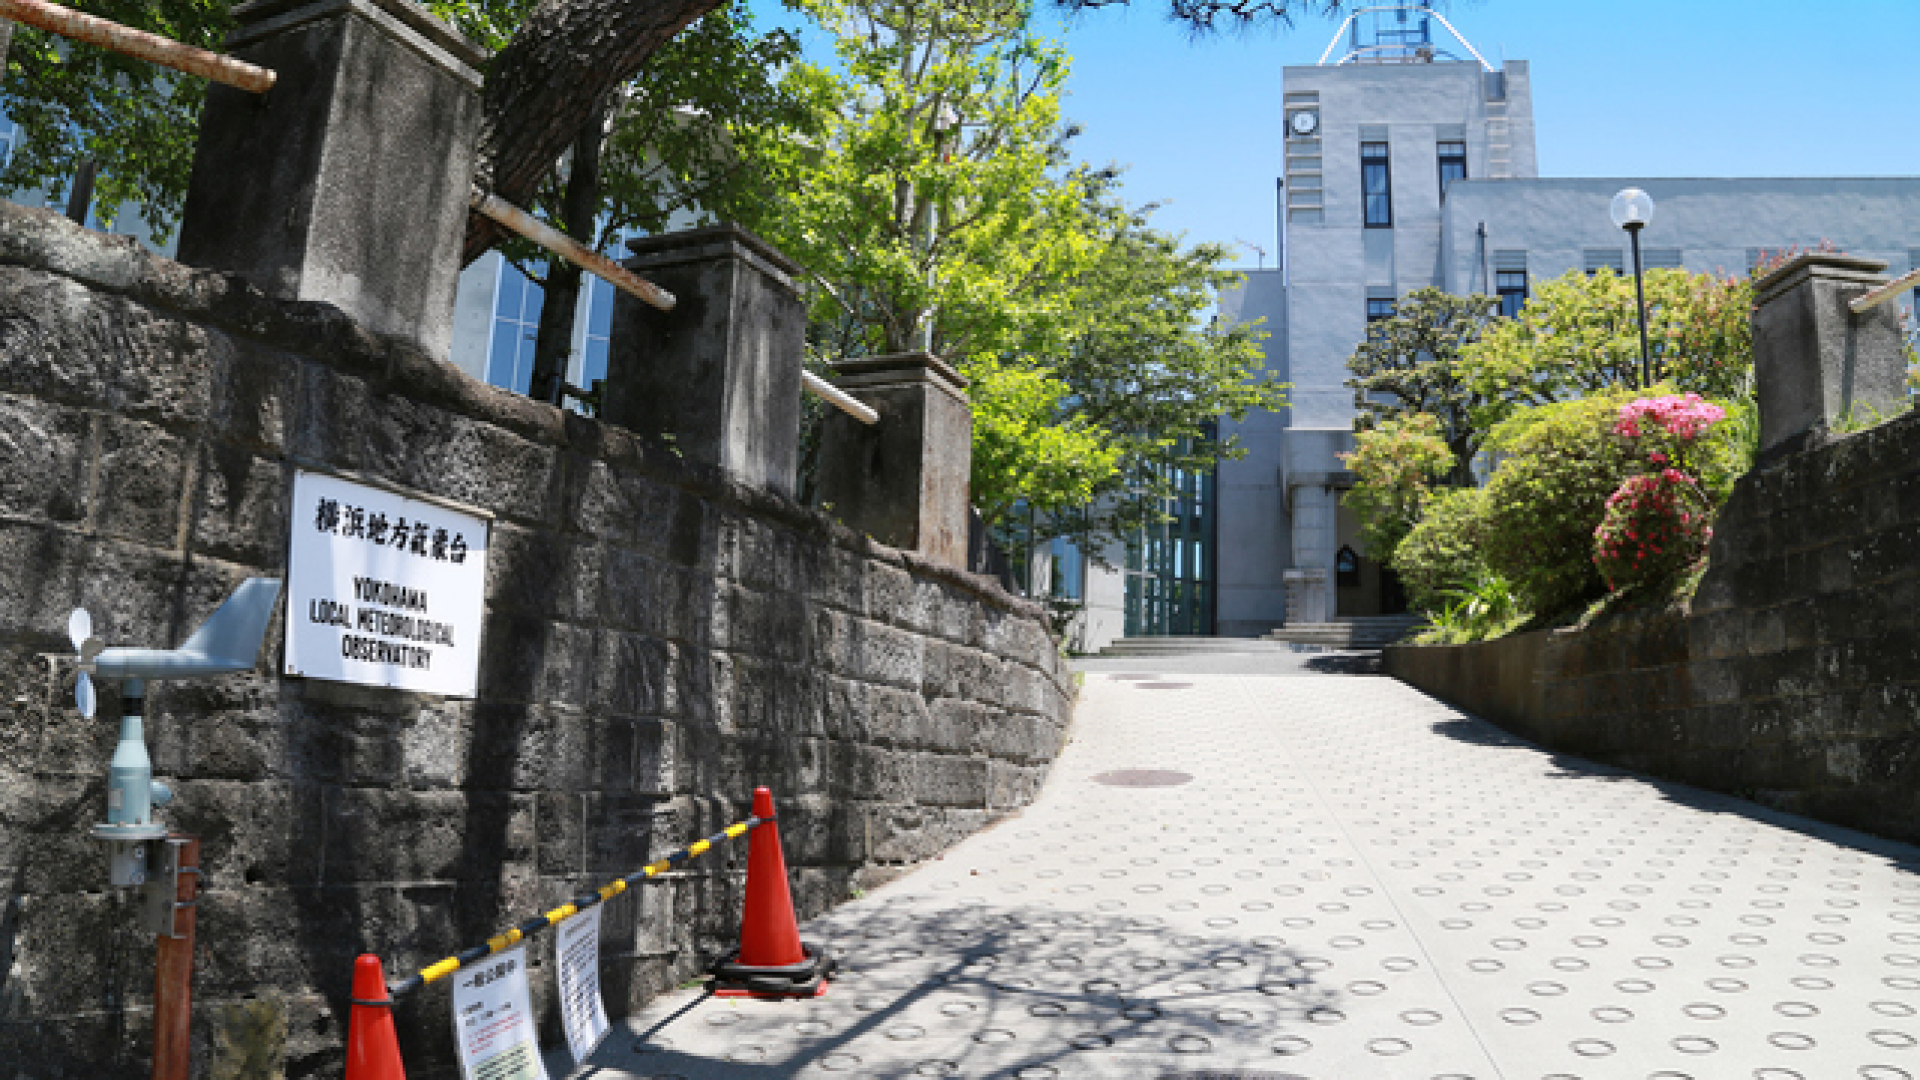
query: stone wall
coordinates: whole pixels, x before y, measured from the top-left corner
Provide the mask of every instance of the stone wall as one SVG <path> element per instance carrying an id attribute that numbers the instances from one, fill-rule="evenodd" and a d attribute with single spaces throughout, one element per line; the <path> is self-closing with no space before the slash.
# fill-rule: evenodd
<path id="1" fill-rule="evenodd" d="M 1687 613 L 1616 621 L 1594 630 L 1543 632 L 1480 644 L 1448 647 L 1400 646 L 1387 650 L 1385 671 L 1547 746 L 1902 840 L 1920 841 L 1920 414 L 1908 414 L 1867 431 L 1836 438 L 1814 432 L 1805 449 L 1774 456 L 1743 478 L 1716 521 L 1710 568 Z"/>
<path id="2" fill-rule="evenodd" d="M 294 466 L 365 474 L 495 513 L 479 699 L 454 700 L 281 677 L 278 619 L 251 675 L 150 688 L 148 722 L 156 769 L 180 794 L 162 818 L 203 838 L 194 1058 L 200 1075 L 339 1076 L 352 956 L 376 951 L 396 978 L 742 816 L 754 784 L 774 788 L 803 918 L 932 854 L 1031 798 L 1064 738 L 1070 691 L 1042 612 L 979 578 L 877 545 L 817 514 L 684 463 L 662 444 L 480 384 L 400 340 L 371 335 L 325 304 L 270 301 L 230 276 L 188 269 L 46 214 L 0 203 L 0 808 L 0 1071 L 46 1077 L 146 1076 L 153 938 L 137 929 L 126 897 L 106 889 L 104 851 L 86 832 L 104 813 L 104 775 L 119 712 L 109 683 L 94 722 L 74 712 L 67 611 L 85 604 L 109 644 L 175 645 L 245 576 L 283 573 Z M 743 850 L 716 854 L 608 906 L 604 978 L 617 1012 L 688 976 L 736 935 Z M 450 1072 L 447 991 L 431 987 L 397 1009 L 410 1077 Z M 533 982 L 553 1042 L 545 970 Z"/>

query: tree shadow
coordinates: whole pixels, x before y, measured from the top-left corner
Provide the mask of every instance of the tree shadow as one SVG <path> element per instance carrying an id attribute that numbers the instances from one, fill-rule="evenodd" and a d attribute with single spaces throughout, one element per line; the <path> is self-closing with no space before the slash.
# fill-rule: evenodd
<path id="1" fill-rule="evenodd" d="M 1180 934 L 1156 916 L 1122 916 L 976 903 L 936 907 L 942 899 L 922 896 L 846 907 L 811 924 L 808 935 L 844 959 L 827 998 L 804 1002 L 745 1002 L 725 1012 L 708 1009 L 709 996 L 669 999 L 615 1027 L 597 1051 L 568 1076 L 788 1077 L 822 1071 L 867 1077 L 1054 1075 L 1048 1070 L 1069 1061 L 1114 1076 L 1163 1075 L 1167 1055 L 1204 1054 L 1220 1043 L 1253 1039 L 1265 1046 L 1344 1019 L 1341 991 L 1315 978 L 1329 962 L 1294 950 L 1278 937 Z"/>

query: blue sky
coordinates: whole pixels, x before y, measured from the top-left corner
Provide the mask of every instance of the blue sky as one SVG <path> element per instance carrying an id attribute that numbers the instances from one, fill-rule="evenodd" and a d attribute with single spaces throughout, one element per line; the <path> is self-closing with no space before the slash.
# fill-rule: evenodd
<path id="1" fill-rule="evenodd" d="M 1452 0 L 1440 10 L 1490 62 L 1523 58 L 1531 63 L 1541 175 L 1649 177 L 1716 176 L 1920 175 L 1920 92 L 1913 51 L 1920 38 L 1919 0 L 1604 0 Z M 1066 113 L 1086 129 L 1076 146 L 1083 160 L 1128 165 L 1126 191 L 1132 202 L 1166 202 L 1155 222 L 1190 238 L 1274 246 L 1274 177 L 1280 172 L 1280 85 L 1283 66 L 1317 62 L 1338 22 L 1301 15 L 1293 26 L 1195 40 L 1165 18 L 1166 0 L 1134 0 L 1133 5 L 1085 13 L 1064 26 L 1049 13 L 1049 35 L 1063 39 L 1074 59 Z"/>

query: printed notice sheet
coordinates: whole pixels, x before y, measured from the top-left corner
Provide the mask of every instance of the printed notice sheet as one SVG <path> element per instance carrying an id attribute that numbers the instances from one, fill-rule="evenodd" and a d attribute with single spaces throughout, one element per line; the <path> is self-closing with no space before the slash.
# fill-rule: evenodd
<path id="1" fill-rule="evenodd" d="M 599 979 L 598 961 L 602 907 L 594 906 L 559 924 L 556 930 L 555 946 L 560 1011 L 567 1040 L 576 1065 L 584 1063 L 608 1029 Z"/>
<path id="2" fill-rule="evenodd" d="M 530 1008 L 524 947 L 517 946 L 456 972 L 452 996 L 456 1042 L 464 1080 L 548 1080 L 539 1055 L 533 1016 Z"/>

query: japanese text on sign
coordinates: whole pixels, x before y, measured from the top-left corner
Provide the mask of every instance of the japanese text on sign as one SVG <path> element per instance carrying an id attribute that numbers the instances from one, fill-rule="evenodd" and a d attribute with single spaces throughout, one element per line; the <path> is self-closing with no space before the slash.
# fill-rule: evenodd
<path id="1" fill-rule="evenodd" d="M 477 689 L 479 627 L 483 615 L 488 521 L 483 517 L 341 478 L 303 471 L 295 474 L 287 615 L 287 670 L 289 674 L 458 696 L 473 696 Z"/>

